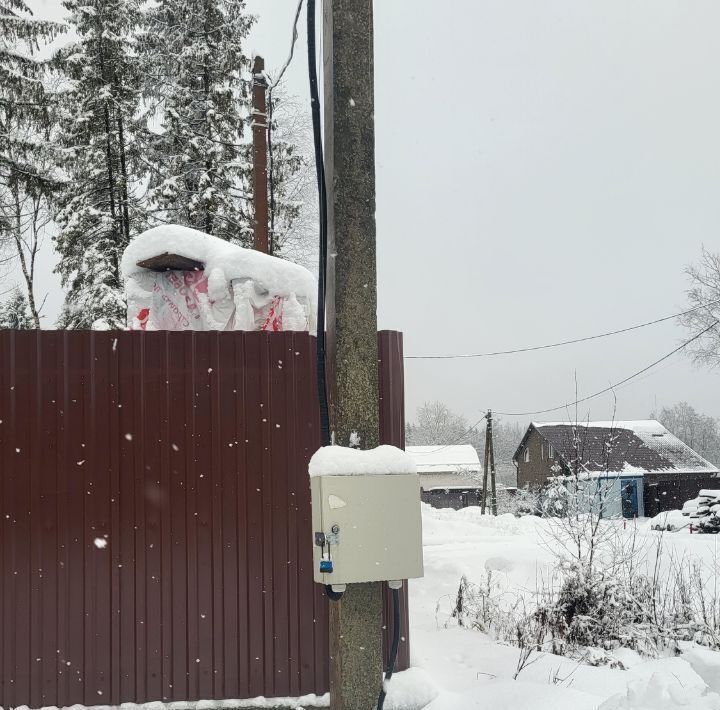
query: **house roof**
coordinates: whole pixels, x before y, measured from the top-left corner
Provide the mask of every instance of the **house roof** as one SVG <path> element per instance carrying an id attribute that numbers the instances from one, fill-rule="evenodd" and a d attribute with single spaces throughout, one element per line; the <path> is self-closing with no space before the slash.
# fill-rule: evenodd
<path id="1" fill-rule="evenodd" d="M 638 421 L 603 421 L 575 424 L 563 422 L 535 423 L 531 424 L 515 454 L 514 459 L 518 458 L 531 432 L 536 429 L 542 438 L 552 445 L 556 453 L 568 468 L 573 468 L 576 455 L 583 473 L 633 474 L 640 475 L 648 473 L 718 473 L 718 468 L 703 458 L 654 419 Z"/>
<path id="2" fill-rule="evenodd" d="M 479 472 L 481 468 L 479 457 L 474 447 L 470 445 L 443 445 L 439 444 L 427 446 L 406 446 L 406 451 L 416 463 L 418 473 L 454 473 L 460 471 Z"/>

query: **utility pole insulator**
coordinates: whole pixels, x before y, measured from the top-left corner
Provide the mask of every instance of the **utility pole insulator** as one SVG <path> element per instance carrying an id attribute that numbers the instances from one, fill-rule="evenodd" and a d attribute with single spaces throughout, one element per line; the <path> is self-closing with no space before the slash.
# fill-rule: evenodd
<path id="1" fill-rule="evenodd" d="M 254 249 L 269 254 L 268 219 L 268 182 L 267 115 L 267 97 L 268 83 L 264 72 L 265 68 L 264 59 L 260 56 L 255 56 L 253 66 L 252 101 L 253 166 L 254 216 Z"/>

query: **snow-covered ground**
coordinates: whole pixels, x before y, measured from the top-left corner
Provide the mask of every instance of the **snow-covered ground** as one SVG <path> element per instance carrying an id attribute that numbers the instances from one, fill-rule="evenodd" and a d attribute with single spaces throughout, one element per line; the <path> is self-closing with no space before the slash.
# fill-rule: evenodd
<path id="1" fill-rule="evenodd" d="M 463 710 L 546 709 L 659 710 L 684 708 L 720 710 L 720 654 L 685 642 L 682 655 L 650 659 L 624 648 L 612 652 L 626 670 L 604 666 L 597 667 L 549 653 L 534 654 L 515 680 L 519 656 L 518 648 L 496 642 L 481 632 L 460 627 L 450 616 L 461 576 L 482 584 L 490 569 L 506 594 L 531 594 L 538 586 L 550 584 L 554 568 L 553 537 L 548 521 L 532 517 L 516 518 L 506 515 L 495 518 L 480 515 L 479 508 L 469 508 L 459 511 L 434 509 L 423 505 L 425 578 L 410 582 L 411 669 L 393 679 L 386 708 L 394 710 Z M 667 557 L 699 558 L 712 565 L 720 548 L 720 536 L 694 535 L 684 531 L 662 535 Z M 648 521 L 624 527 L 622 521 L 611 522 L 622 536 L 636 535 L 637 540 L 652 549 L 661 533 L 651 530 Z"/>

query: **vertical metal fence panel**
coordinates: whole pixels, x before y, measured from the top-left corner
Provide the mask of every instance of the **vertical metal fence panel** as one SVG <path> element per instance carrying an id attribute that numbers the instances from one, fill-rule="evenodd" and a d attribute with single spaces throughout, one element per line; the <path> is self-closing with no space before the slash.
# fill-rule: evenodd
<path id="1" fill-rule="evenodd" d="M 328 607 L 321 588 L 313 582 L 308 460 L 319 444 L 314 338 L 304 333 L 3 332 L 0 340 L 0 706 L 42 706 L 285 696 L 328 690 Z M 402 446 L 404 442 L 401 336 L 393 332 L 379 335 L 381 357 L 382 441 Z M 402 643 L 399 667 L 408 666 L 407 643 Z"/>
<path id="2" fill-rule="evenodd" d="M 381 443 L 405 449 L 404 378 L 403 339 L 402 333 L 395 331 L 381 331 L 378 335 L 379 356 L 380 422 Z M 409 621 L 409 612 L 408 586 L 406 582 L 400 593 L 402 607 L 400 640 L 396 665 L 396 670 L 406 670 L 410 664 Z M 384 625 L 387 630 L 385 637 L 385 657 L 389 655 L 392 643 L 393 629 L 392 596 L 386 587 L 384 593 Z"/>

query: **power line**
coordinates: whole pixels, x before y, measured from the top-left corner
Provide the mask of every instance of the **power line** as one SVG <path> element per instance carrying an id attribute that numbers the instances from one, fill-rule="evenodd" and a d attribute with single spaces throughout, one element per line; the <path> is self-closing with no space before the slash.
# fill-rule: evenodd
<path id="1" fill-rule="evenodd" d="M 536 411 L 515 413 L 507 412 L 498 412 L 498 414 L 505 416 L 527 416 L 550 413 L 578 404 L 582 403 L 606 393 L 636 378 L 667 359 L 686 347 L 709 331 L 720 323 L 720 321 L 716 321 L 673 350 L 649 365 L 622 380 L 607 387 L 593 394 L 572 402 L 567 402 L 556 407 Z"/>
<path id="2" fill-rule="evenodd" d="M 559 347 L 621 334 L 654 325 L 689 314 L 706 307 L 719 304 L 720 299 L 704 303 L 682 312 L 621 329 L 585 337 L 579 338 L 543 345 L 508 350 L 471 354 L 429 355 L 413 355 L 405 356 L 405 359 L 460 359 L 488 357 L 529 352 Z"/>
<path id="3" fill-rule="evenodd" d="M 420 456 L 429 455 L 466 442 L 468 437 L 477 434 L 477 428 L 484 419 L 486 419 L 487 415 L 483 415 L 483 417 L 471 426 L 460 438 L 449 444 L 440 446 L 429 451 L 417 452 L 413 455 Z"/>
<path id="4" fill-rule="evenodd" d="M 494 412 L 502 416 L 531 416 L 559 411 L 593 399 L 622 386 L 637 378 L 674 355 L 720 324 L 720 321 L 716 321 L 668 353 L 647 366 L 627 377 L 599 391 L 580 399 L 551 408 L 527 412 Z M 425 455 L 438 452 L 453 446 L 464 443 L 468 437 L 476 433 L 476 429 L 487 415 L 483 415 L 480 419 L 469 428 L 462 436 L 452 443 L 444 445 L 430 451 L 423 452 L 417 455 Z"/>

